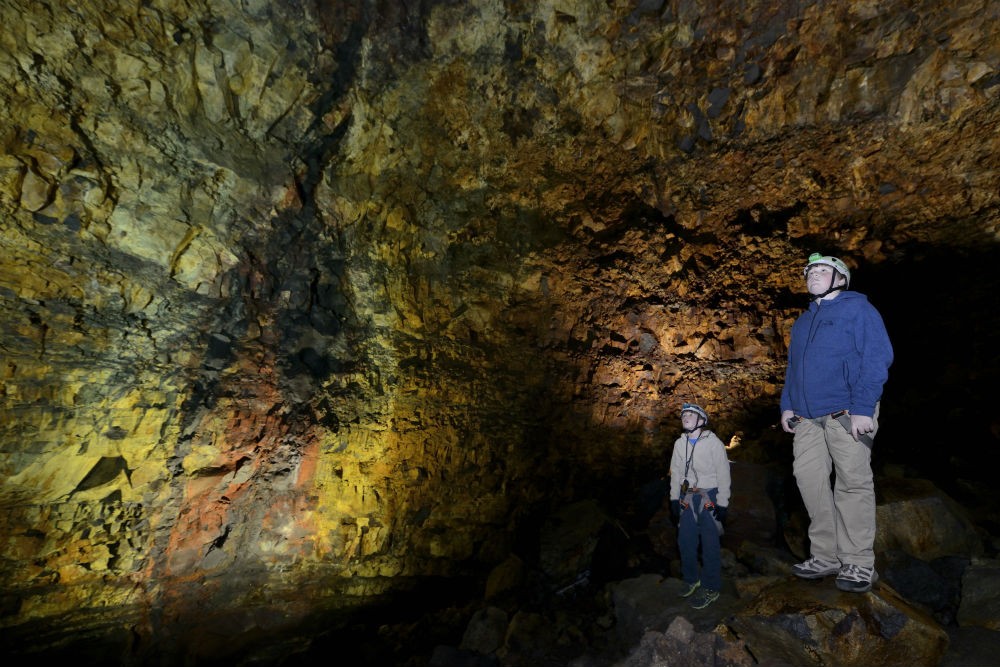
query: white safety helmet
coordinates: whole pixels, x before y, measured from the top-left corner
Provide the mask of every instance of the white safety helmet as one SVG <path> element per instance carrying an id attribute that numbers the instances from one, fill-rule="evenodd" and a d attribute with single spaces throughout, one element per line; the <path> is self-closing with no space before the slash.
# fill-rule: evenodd
<path id="1" fill-rule="evenodd" d="M 694 413 L 700 417 L 702 421 L 700 425 L 702 426 L 707 425 L 709 418 L 707 412 L 698 405 L 691 403 L 683 403 L 681 411 L 681 418 L 685 412 L 690 412 Z"/>
<path id="2" fill-rule="evenodd" d="M 819 253 L 814 253 L 809 256 L 808 261 L 803 270 L 803 277 L 807 276 L 809 270 L 812 266 L 819 265 L 824 265 L 829 266 L 845 277 L 845 288 L 849 287 L 851 275 L 849 269 L 845 263 L 838 258 L 831 256 L 826 256 Z"/>

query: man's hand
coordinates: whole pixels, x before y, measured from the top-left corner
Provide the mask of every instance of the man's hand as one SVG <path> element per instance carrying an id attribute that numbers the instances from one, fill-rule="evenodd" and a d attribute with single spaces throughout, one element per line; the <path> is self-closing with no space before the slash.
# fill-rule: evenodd
<path id="1" fill-rule="evenodd" d="M 857 441 L 861 435 L 871 435 L 874 431 L 874 423 L 872 418 L 867 416 L 851 414 L 850 417 L 851 423 L 852 437 Z"/>
<path id="2" fill-rule="evenodd" d="M 780 423 L 783 430 L 788 433 L 794 433 L 794 428 L 790 427 L 788 423 L 788 420 L 795 416 L 793 410 L 786 410 L 781 413 Z"/>

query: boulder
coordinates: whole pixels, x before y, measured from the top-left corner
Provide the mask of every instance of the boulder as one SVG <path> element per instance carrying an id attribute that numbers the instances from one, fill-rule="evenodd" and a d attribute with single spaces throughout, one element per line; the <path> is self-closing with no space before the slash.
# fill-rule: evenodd
<path id="1" fill-rule="evenodd" d="M 733 615 L 727 622 L 758 661 L 777 661 L 799 666 L 816 665 L 837 665 L 841 667 L 937 667 L 948 647 L 949 637 L 943 628 L 926 613 L 912 606 L 886 585 L 878 585 L 872 592 L 859 595 L 838 591 L 829 580 L 807 581 L 787 579 L 764 590 Z"/>

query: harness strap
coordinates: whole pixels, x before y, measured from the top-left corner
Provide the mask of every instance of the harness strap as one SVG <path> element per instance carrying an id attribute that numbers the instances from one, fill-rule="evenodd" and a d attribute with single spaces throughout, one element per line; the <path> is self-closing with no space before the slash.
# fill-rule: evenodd
<path id="1" fill-rule="evenodd" d="M 696 519 L 696 523 L 700 522 L 700 515 L 702 510 L 707 506 L 715 507 L 706 489 L 697 488 L 689 491 L 685 494 L 681 500 L 681 504 L 682 508 L 690 508 Z M 713 512 L 709 514 L 713 520 L 720 536 L 724 534 L 724 527 Z M 702 496 L 702 501 L 696 509 L 693 501 L 696 494 Z"/>

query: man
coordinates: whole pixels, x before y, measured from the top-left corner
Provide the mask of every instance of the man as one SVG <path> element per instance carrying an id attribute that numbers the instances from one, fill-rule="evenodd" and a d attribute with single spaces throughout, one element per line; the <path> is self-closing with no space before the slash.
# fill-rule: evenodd
<path id="1" fill-rule="evenodd" d="M 840 259 L 815 253 L 810 256 L 803 272 L 811 301 L 806 311 L 793 323 L 785 381 L 780 401 L 782 430 L 793 434 L 793 472 L 809 517 L 810 559 L 791 568 L 797 576 L 813 580 L 837 573 L 836 584 L 841 591 L 868 592 L 876 581 L 874 549 L 876 508 L 870 448 L 878 428 L 879 402 L 894 354 L 880 314 L 861 293 L 849 291 L 850 269 Z M 830 483 L 831 469 L 836 474 L 832 490 Z"/>

